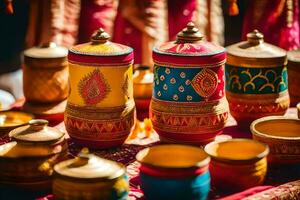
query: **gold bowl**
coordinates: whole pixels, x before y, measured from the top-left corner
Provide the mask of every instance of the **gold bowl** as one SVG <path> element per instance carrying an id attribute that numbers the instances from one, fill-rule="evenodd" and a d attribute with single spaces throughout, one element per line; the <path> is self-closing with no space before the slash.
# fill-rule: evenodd
<path id="1" fill-rule="evenodd" d="M 269 145 L 270 149 L 270 153 L 268 157 L 268 161 L 273 164 L 283 164 L 300 163 L 300 119 L 291 118 L 280 116 L 271 116 L 269 117 L 264 117 L 256 120 L 252 123 L 250 128 L 253 135 L 253 139 L 264 143 Z"/>
<path id="2" fill-rule="evenodd" d="M 27 123 L 34 118 L 34 116 L 28 113 L 21 112 L 15 111 L 4 111 L 0 112 L 0 135 L 3 135 L 8 133 L 12 130 Z"/>
<path id="3" fill-rule="evenodd" d="M 212 184 L 219 188 L 225 189 L 233 191 L 238 191 L 242 190 L 259 185 L 261 185 L 264 181 L 267 170 L 267 162 L 266 157 L 269 152 L 268 146 L 262 143 L 258 142 L 254 140 L 246 139 L 230 139 L 225 141 L 216 141 L 212 142 L 205 146 L 205 151 L 210 157 L 211 155 L 210 171 L 212 179 Z"/>

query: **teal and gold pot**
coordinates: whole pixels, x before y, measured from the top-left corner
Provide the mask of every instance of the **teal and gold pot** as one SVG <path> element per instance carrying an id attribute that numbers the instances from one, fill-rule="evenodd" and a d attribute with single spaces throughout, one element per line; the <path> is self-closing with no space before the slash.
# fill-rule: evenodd
<path id="1" fill-rule="evenodd" d="M 154 86 L 153 94 L 150 106 L 150 116 L 155 130 L 159 135 L 162 140 L 179 143 L 202 144 L 214 140 L 215 136 L 222 132 L 228 117 L 228 103 L 225 97 L 224 81 L 224 66 L 226 58 L 226 53 L 224 48 L 205 41 L 193 23 L 189 23 L 181 32 L 177 34 L 177 40 L 165 43 L 153 49 L 154 70 Z"/>
<path id="2" fill-rule="evenodd" d="M 263 116 L 276 115 L 282 115 L 287 111 L 290 102 L 288 90 L 287 71 L 286 65 L 287 63 L 287 56 L 286 51 L 280 48 L 264 42 L 264 35 L 256 30 L 252 32 L 247 34 L 247 40 L 227 47 L 227 51 L 228 55 L 225 69 L 226 79 L 226 96 L 228 100 L 231 114 L 236 120 L 241 127 L 245 126 L 249 128 L 250 123 L 254 120 Z"/>
<path id="3" fill-rule="evenodd" d="M 76 158 L 64 161 L 54 166 L 53 194 L 55 195 L 55 199 L 89 199 L 124 200 L 127 198 L 129 190 L 129 185 L 125 167 L 121 164 L 108 160 L 104 159 L 92 154 L 89 154 L 87 149 L 84 148 Z"/>

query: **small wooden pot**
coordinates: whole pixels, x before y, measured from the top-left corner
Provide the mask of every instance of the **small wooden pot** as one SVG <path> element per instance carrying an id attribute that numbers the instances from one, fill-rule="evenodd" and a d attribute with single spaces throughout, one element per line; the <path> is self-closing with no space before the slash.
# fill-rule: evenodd
<path id="1" fill-rule="evenodd" d="M 35 47 L 28 49 L 24 51 L 23 83 L 23 88 L 26 101 L 34 103 L 54 103 L 62 101 L 66 99 L 69 93 L 69 89 L 68 76 L 69 76 L 67 62 L 67 49 L 65 48 L 56 46 L 54 43 L 49 43 L 39 47 Z"/>

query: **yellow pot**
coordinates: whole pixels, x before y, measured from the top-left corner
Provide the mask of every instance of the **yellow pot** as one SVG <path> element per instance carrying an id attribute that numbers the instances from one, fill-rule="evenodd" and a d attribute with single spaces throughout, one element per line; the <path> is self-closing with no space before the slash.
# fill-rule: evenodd
<path id="1" fill-rule="evenodd" d="M 66 128 L 70 136 L 76 143 L 94 148 L 107 148 L 121 145 L 125 140 L 129 134 L 134 124 L 135 112 L 135 105 L 133 97 L 132 65 L 133 59 L 133 50 L 129 47 L 108 41 L 109 36 L 103 29 L 99 29 L 92 37 L 91 42 L 75 46 L 70 49 L 68 55 L 71 91 L 68 100 L 65 115 L 65 122 Z"/>

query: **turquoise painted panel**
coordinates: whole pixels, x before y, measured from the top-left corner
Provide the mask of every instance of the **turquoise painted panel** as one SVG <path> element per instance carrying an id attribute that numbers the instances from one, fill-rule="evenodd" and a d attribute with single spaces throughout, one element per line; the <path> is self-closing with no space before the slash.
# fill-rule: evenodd
<path id="1" fill-rule="evenodd" d="M 245 94 L 274 94 L 282 92 L 288 90 L 288 82 L 287 67 L 283 66 L 268 68 L 251 68 L 239 67 L 233 66 L 226 64 L 225 69 L 225 78 L 226 82 L 225 86 L 226 90 L 234 93 Z"/>
<path id="2" fill-rule="evenodd" d="M 224 66 L 221 65 L 219 66 L 208 68 L 201 68 L 199 65 L 199 68 L 178 68 L 155 65 L 154 68 L 154 85 L 153 96 L 157 99 L 166 101 L 185 102 L 197 102 L 204 101 L 208 99 L 211 100 L 219 99 L 223 97 L 225 92 L 224 87 L 225 82 L 224 73 Z M 195 88 L 192 83 L 196 76 L 197 81 L 193 82 L 199 87 Z M 209 94 L 208 97 L 204 97 L 206 93 Z"/>
<path id="3" fill-rule="evenodd" d="M 147 175 L 143 173 L 140 173 L 141 183 L 141 187 L 145 195 L 146 199 L 161 200 L 168 200 L 166 199 L 179 200 L 189 199 L 198 200 L 206 200 L 208 196 L 210 189 L 210 176 L 209 172 L 205 172 L 205 173 L 198 176 L 193 177 L 179 178 L 167 178 L 155 177 Z"/>

